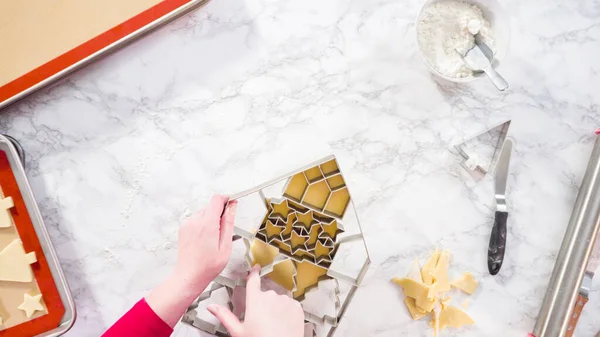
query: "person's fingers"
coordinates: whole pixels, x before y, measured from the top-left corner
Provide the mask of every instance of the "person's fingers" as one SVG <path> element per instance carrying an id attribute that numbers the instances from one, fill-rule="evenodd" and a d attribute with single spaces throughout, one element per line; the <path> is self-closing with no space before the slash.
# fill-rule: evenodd
<path id="1" fill-rule="evenodd" d="M 261 282 L 259 274 L 260 270 L 260 265 L 256 264 L 251 268 L 247 279 L 246 292 L 246 303 L 251 303 L 251 298 L 261 291 Z"/>
<path id="2" fill-rule="evenodd" d="M 219 220 L 221 217 L 225 208 L 225 206 L 229 198 L 228 196 L 218 195 L 214 195 L 211 199 L 208 205 L 205 210 L 206 214 L 209 218 L 210 222 L 220 224 Z"/>
<path id="3" fill-rule="evenodd" d="M 233 232 L 235 216 L 237 207 L 237 201 L 233 200 L 228 203 L 225 209 L 224 215 L 221 219 L 220 224 L 220 247 L 230 248 L 231 247 Z"/>
<path id="4" fill-rule="evenodd" d="M 207 307 L 208 311 L 216 317 L 225 327 L 228 331 L 231 336 L 241 336 L 243 332 L 243 328 L 242 324 L 236 316 L 228 309 L 220 305 L 212 304 Z"/>

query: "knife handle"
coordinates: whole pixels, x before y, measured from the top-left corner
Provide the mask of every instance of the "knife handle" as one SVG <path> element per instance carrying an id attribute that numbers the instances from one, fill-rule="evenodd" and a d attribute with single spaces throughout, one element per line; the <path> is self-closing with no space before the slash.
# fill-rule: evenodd
<path id="1" fill-rule="evenodd" d="M 498 73 L 494 69 L 491 65 L 484 69 L 483 69 L 485 73 L 498 90 L 502 91 L 506 90 L 509 86 L 508 82 Z"/>
<path id="2" fill-rule="evenodd" d="M 573 313 L 569 321 L 568 327 L 566 332 L 565 337 L 572 337 L 574 333 L 577 324 L 580 316 L 586 303 L 588 302 L 588 298 L 584 296 L 580 295 L 578 295 L 576 303 L 574 308 Z"/>
<path id="3" fill-rule="evenodd" d="M 496 275 L 499 271 L 502 265 L 504 259 L 507 233 L 507 226 L 508 212 L 495 211 L 495 219 L 490 238 L 488 250 L 488 270 L 491 275 Z"/>

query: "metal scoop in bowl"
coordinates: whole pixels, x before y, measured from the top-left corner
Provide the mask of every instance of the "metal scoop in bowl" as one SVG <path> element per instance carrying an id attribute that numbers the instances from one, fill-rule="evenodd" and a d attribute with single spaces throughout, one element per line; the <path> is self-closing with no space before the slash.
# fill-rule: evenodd
<path id="1" fill-rule="evenodd" d="M 509 85 L 503 77 L 495 71 L 491 64 L 493 60 L 493 53 L 489 48 L 489 47 L 479 40 L 476 36 L 474 45 L 462 58 L 466 65 L 473 71 L 484 71 L 494 85 L 501 91 L 507 89 Z"/>

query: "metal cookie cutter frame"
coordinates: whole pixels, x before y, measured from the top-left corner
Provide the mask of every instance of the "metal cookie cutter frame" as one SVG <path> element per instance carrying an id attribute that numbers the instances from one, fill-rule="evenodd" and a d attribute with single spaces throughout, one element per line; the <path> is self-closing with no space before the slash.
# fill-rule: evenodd
<path id="1" fill-rule="evenodd" d="M 272 262 L 261 269 L 261 277 L 270 274 L 276 265 L 290 260 L 296 263 L 308 263 L 326 270 L 326 274 L 319 277 L 315 283 L 307 287 L 303 288 L 304 292 L 295 298 L 301 303 L 312 289 L 318 288 L 320 282 L 332 279 L 335 285 L 334 292 L 335 316 L 325 314 L 321 315 L 305 310 L 305 320 L 316 325 L 329 327 L 326 336 L 333 336 L 338 326 L 366 273 L 370 264 L 370 259 L 354 204 L 339 168 L 335 156 L 331 155 L 287 174 L 274 179 L 248 190 L 231 196 L 231 201 L 257 193 L 266 204 L 266 214 L 262 223 L 256 224 L 256 230 L 249 230 L 236 226 L 234 230 L 234 241 L 243 240 L 246 251 L 245 256 L 246 268 L 250 268 L 253 260 L 251 250 L 252 243 L 255 239 L 278 249 L 278 254 Z M 276 226 L 285 227 L 285 222 L 290 221 L 289 211 L 305 214 L 309 211 L 313 214 L 310 225 L 298 221 L 297 216 L 292 225 L 304 236 L 309 236 L 314 227 L 319 227 L 317 241 L 309 247 L 304 244 L 308 251 L 315 250 L 319 242 L 327 252 L 327 256 L 308 258 L 291 253 L 293 246 L 277 246 L 271 241 L 277 241 L 277 237 L 270 239 L 265 230 L 267 221 Z M 237 286 L 245 286 L 245 279 L 234 279 L 221 275 L 213 282 L 216 284 L 198 298 L 189 308 L 182 318 L 182 322 L 218 336 L 229 336 L 220 324 L 212 324 L 196 316 L 199 303 L 209 298 L 214 290 L 226 287 L 229 295 Z M 336 254 L 340 247 L 360 240 L 364 249 L 364 259 L 357 272 L 349 274 L 336 269 L 335 261 Z M 263 190 L 284 181 L 287 180 L 283 189 L 281 197 L 269 199 L 265 197 Z M 270 216 L 274 211 L 271 200 L 280 206 L 281 202 L 288 202 L 288 217 L 281 214 Z M 354 219 L 356 233 L 344 233 L 344 220 Z M 350 287 L 342 300 L 339 283 L 343 283 Z M 294 275 L 292 291 L 296 291 L 296 279 Z M 323 226 L 332 226 L 335 221 L 335 227 L 327 227 L 327 232 L 322 230 Z M 294 264 L 294 273 L 298 272 Z M 326 191 L 319 194 L 315 191 Z M 284 250 L 291 249 L 289 254 Z M 230 297 L 229 304 L 233 307 Z"/>
<path id="2" fill-rule="evenodd" d="M 472 174 L 478 172 L 484 175 L 494 168 L 498 159 L 502 147 L 507 136 L 511 121 L 512 120 L 507 120 L 494 125 L 488 128 L 484 131 L 468 137 L 464 139 L 458 144 L 452 146 L 452 149 L 458 153 L 463 159 L 460 165 Z M 488 133 L 500 127 L 500 133 L 497 141 L 494 147 L 494 151 L 488 167 L 483 167 L 478 163 L 473 161 L 475 158 L 470 155 L 465 151 L 464 146 L 467 143 L 478 138 L 483 135 Z"/>

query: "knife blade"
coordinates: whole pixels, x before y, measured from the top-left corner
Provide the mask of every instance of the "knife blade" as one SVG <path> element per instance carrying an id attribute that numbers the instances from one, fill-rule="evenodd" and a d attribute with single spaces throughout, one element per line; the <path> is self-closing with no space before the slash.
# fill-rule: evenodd
<path id="1" fill-rule="evenodd" d="M 579 292 L 567 330 L 565 337 L 569 337 L 573 336 L 579 318 L 586 303 L 588 302 L 594 276 L 600 265 L 600 239 L 597 234 L 592 251 L 590 255 L 582 283 Z"/>
<path id="2" fill-rule="evenodd" d="M 497 275 L 503 263 L 506 246 L 507 226 L 508 215 L 506 201 L 506 188 L 508 176 L 510 160 L 513 146 L 513 142 L 511 138 L 506 138 L 497 162 L 495 181 L 495 196 L 496 206 L 495 219 L 490 238 L 488 250 L 488 270 L 491 275 Z"/>

